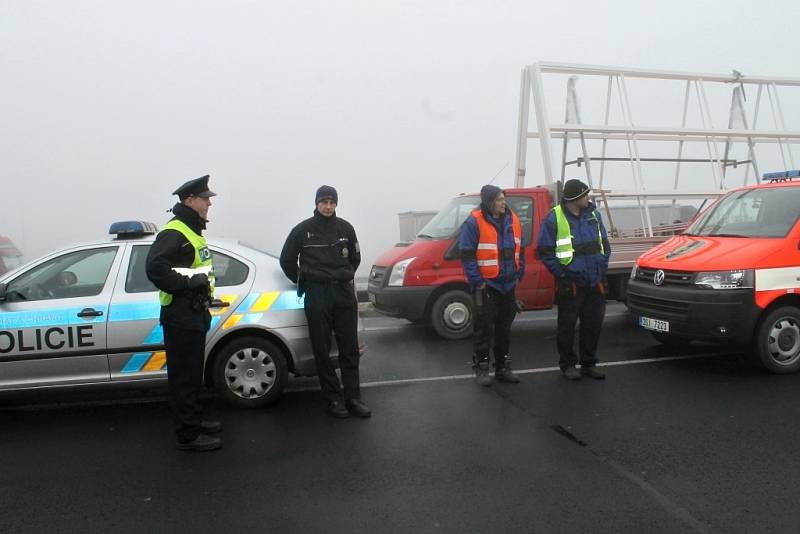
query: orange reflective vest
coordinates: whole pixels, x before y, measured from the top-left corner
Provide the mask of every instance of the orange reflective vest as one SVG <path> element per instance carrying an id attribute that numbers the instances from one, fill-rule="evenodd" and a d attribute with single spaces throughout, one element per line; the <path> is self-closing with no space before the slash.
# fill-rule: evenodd
<path id="1" fill-rule="evenodd" d="M 476 219 L 479 234 L 476 252 L 476 259 L 480 274 L 485 279 L 493 279 L 500 275 L 501 252 L 498 246 L 498 235 L 496 226 L 485 218 L 481 209 L 476 209 L 470 214 Z M 509 210 L 512 218 L 512 227 L 514 239 L 514 258 L 516 269 L 520 268 L 520 259 L 522 228 L 518 217 L 513 211 Z"/>

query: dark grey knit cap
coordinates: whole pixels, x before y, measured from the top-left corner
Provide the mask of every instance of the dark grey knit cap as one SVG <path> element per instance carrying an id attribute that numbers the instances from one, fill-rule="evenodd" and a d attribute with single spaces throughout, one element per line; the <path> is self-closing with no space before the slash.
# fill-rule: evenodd
<path id="1" fill-rule="evenodd" d="M 563 190 L 563 199 L 567 201 L 571 201 L 579 199 L 589 193 L 590 189 L 588 185 L 577 179 L 570 179 L 565 184 Z"/>
<path id="2" fill-rule="evenodd" d="M 323 200 L 329 199 L 333 200 L 334 203 L 338 204 L 338 195 L 337 191 L 333 186 L 324 185 L 319 187 L 316 193 L 315 200 L 315 204 L 317 204 Z"/>
<path id="3" fill-rule="evenodd" d="M 502 192 L 501 188 L 493 185 L 484 185 L 481 190 L 480 194 L 481 198 L 481 201 L 487 209 L 491 208 L 494 201 Z"/>

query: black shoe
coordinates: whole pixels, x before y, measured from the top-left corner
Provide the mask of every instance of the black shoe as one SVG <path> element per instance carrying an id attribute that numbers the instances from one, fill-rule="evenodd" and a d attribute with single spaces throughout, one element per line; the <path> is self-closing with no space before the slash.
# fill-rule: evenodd
<path id="1" fill-rule="evenodd" d="M 223 428 L 222 423 L 218 421 L 204 421 L 206 420 L 200 422 L 200 431 L 205 434 L 211 434 L 220 432 Z"/>
<path id="2" fill-rule="evenodd" d="M 365 418 L 371 417 L 371 410 L 362 402 L 358 399 L 347 399 L 346 404 L 347 410 L 352 414 L 358 417 Z"/>
<path id="3" fill-rule="evenodd" d="M 328 404 L 327 413 L 332 416 L 338 418 L 345 418 L 349 417 L 349 412 L 340 401 L 333 401 Z"/>
<path id="4" fill-rule="evenodd" d="M 582 366 L 580 370 L 580 374 L 584 376 L 590 377 L 594 379 L 600 380 L 605 379 L 605 373 L 599 370 L 595 366 L 587 367 Z"/>
<path id="5" fill-rule="evenodd" d="M 563 375 L 570 380 L 581 380 L 581 375 L 578 371 L 573 365 L 562 370 Z"/>
<path id="6" fill-rule="evenodd" d="M 222 443 L 221 438 L 209 436 L 204 434 L 199 434 L 194 440 L 188 441 L 183 441 L 179 439 L 176 443 L 176 449 L 190 451 L 209 451 L 221 448 Z"/>

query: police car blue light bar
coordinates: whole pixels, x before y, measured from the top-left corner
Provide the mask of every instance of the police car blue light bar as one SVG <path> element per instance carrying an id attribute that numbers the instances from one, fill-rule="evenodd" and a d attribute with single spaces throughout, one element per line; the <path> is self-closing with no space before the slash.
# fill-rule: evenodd
<path id="1" fill-rule="evenodd" d="M 772 180 L 778 179 L 795 178 L 800 177 L 800 170 L 789 170 L 785 171 L 781 171 L 768 173 L 763 173 L 763 179 Z"/>
<path id="2" fill-rule="evenodd" d="M 158 228 L 154 223 L 143 221 L 121 221 L 112 223 L 109 230 L 109 234 L 116 235 L 118 239 L 135 236 L 152 235 L 158 232 Z"/>

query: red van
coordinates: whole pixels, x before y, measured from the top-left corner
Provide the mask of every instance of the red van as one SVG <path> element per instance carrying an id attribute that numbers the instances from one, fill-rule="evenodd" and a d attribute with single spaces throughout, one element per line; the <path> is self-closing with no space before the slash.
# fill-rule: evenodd
<path id="1" fill-rule="evenodd" d="M 416 323 L 430 323 L 441 337 L 448 339 L 461 339 L 471 335 L 473 320 L 473 306 L 468 284 L 463 272 L 457 242 L 460 227 L 472 210 L 480 205 L 480 196 L 476 193 L 453 198 L 421 231 L 413 241 L 397 244 L 377 258 L 369 274 L 368 296 L 376 310 L 389 316 L 400 317 Z M 558 195 L 556 188 L 533 187 L 504 190 L 508 205 L 518 216 L 522 225 L 526 265 L 525 274 L 516 291 L 516 296 L 522 310 L 550 309 L 553 305 L 555 290 L 554 279 L 537 256 L 536 245 L 541 222 L 555 203 Z M 614 239 L 610 240 L 612 252 L 608 276 L 610 299 L 623 300 L 634 259 L 666 237 Z"/>
<path id="2" fill-rule="evenodd" d="M 754 361 L 773 373 L 790 373 L 800 369 L 800 230 L 800 182 L 790 180 L 798 175 L 798 171 L 765 174 L 772 181 L 729 191 L 701 214 L 682 235 L 673 237 L 640 257 L 631 273 L 628 289 L 628 302 L 639 326 L 651 331 L 656 339 L 667 344 L 684 344 L 695 340 L 747 345 Z"/>

